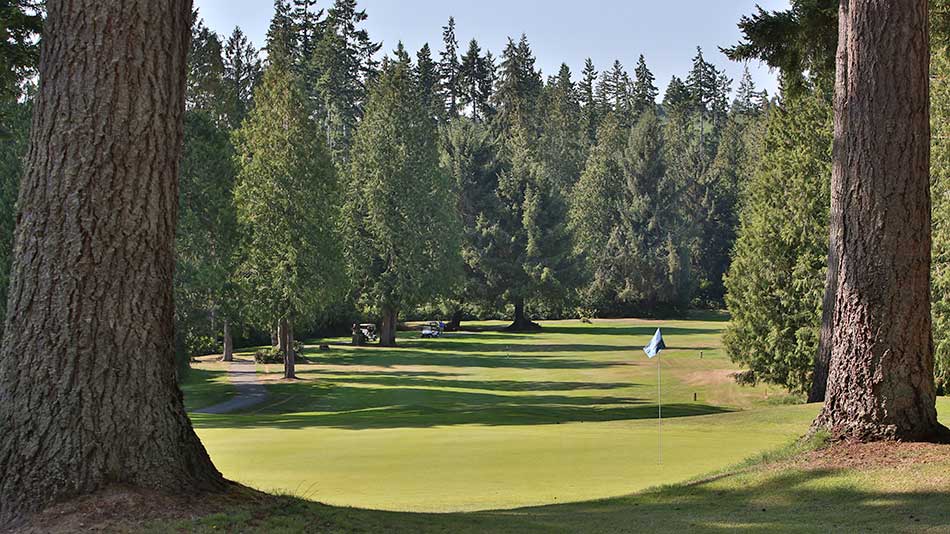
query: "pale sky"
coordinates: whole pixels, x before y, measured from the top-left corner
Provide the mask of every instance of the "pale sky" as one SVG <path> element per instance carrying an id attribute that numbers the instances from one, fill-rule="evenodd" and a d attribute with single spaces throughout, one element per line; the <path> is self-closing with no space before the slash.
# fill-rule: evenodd
<path id="1" fill-rule="evenodd" d="M 412 53 L 428 41 L 435 57 L 441 48 L 441 31 L 450 15 L 456 18 L 456 33 L 462 53 L 473 36 L 498 58 L 509 36 L 516 38 L 526 33 L 544 76 L 556 74 L 562 61 L 570 66 L 575 80 L 579 79 L 585 58 L 591 57 L 601 73 L 618 58 L 631 74 L 641 52 L 656 78 L 661 97 L 672 74 L 683 77 L 688 73 L 697 44 L 702 47 L 707 60 L 726 70 L 736 88 L 743 66 L 729 61 L 717 48 L 737 43 L 740 35 L 736 25 L 741 15 L 752 13 L 757 3 L 767 10 L 788 8 L 788 0 L 588 0 L 584 3 L 573 0 L 359 0 L 358 5 L 370 18 L 364 23 L 372 39 L 383 42 L 383 51 L 389 53 L 401 39 Z M 238 24 L 259 49 L 262 45 L 273 9 L 273 0 L 195 0 L 195 5 L 210 28 L 221 34 L 228 34 Z M 749 67 L 757 86 L 774 94 L 777 86 L 776 76 L 764 65 L 750 62 Z M 326 8 L 333 1 L 321 0 L 317 6 Z"/>

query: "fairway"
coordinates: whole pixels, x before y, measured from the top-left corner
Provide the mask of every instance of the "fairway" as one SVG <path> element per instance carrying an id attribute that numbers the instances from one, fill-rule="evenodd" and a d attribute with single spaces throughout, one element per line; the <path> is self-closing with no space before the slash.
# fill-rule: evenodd
<path id="1" fill-rule="evenodd" d="M 817 406 L 795 405 L 774 387 L 738 387 L 730 375 L 735 369 L 719 348 L 724 318 L 712 315 L 696 321 L 602 320 L 587 324 L 576 321 L 545 321 L 542 333 L 514 334 L 496 331 L 503 323 L 467 324 L 476 331 L 449 333 L 443 339 L 421 340 L 416 332 L 402 332 L 399 348 L 352 347 L 337 339 L 326 353 L 308 345 L 310 363 L 298 366 L 299 381 L 280 382 L 280 365 L 257 366 L 271 394 L 267 402 L 241 414 L 191 416 L 216 465 L 229 478 L 263 490 L 284 492 L 331 504 L 387 510 L 444 512 L 496 509 L 580 501 L 623 495 L 652 486 L 682 481 L 733 464 L 753 454 L 783 445 L 802 433 L 817 412 Z M 640 349 L 660 325 L 669 348 L 661 354 L 663 407 L 662 464 L 658 464 L 656 366 Z M 222 365 L 208 362 L 187 389 L 207 404 L 228 397 Z"/>

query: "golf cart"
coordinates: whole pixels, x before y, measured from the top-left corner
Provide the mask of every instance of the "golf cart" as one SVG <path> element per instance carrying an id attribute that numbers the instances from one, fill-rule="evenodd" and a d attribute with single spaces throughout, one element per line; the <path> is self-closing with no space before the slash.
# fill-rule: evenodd
<path id="1" fill-rule="evenodd" d="M 352 329 L 352 341 L 354 345 L 362 345 L 368 342 L 376 341 L 378 337 L 375 324 L 370 323 L 358 324 L 354 323 Z"/>
<path id="2" fill-rule="evenodd" d="M 432 321 L 422 327 L 421 336 L 423 338 L 434 338 L 441 337 L 443 333 L 444 327 L 442 322 Z"/>

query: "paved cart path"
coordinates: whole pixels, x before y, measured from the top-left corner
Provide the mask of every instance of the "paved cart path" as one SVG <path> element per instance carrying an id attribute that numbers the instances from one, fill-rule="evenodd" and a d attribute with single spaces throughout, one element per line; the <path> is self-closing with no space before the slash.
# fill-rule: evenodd
<path id="1" fill-rule="evenodd" d="M 267 400 L 269 395 L 266 388 L 256 373 L 256 363 L 252 360 L 236 360 L 228 364 L 228 379 L 234 386 L 237 394 L 229 400 L 194 411 L 195 413 L 214 414 L 225 414 L 243 410 L 259 404 Z"/>

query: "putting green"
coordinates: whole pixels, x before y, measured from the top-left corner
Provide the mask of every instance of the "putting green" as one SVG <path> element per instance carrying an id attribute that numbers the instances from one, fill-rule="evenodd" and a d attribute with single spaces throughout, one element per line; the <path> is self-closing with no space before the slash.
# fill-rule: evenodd
<path id="1" fill-rule="evenodd" d="M 720 335 L 725 323 L 714 315 L 703 321 L 643 321 L 547 322 L 538 334 L 511 334 L 490 330 L 460 333 L 441 339 L 420 340 L 417 333 L 404 333 L 398 348 L 350 347 L 337 340 L 329 352 L 307 351 L 312 363 L 299 366 L 300 382 L 277 381 L 278 366 L 259 366 L 259 373 L 269 380 L 270 400 L 247 413 L 224 415 L 193 414 L 192 418 L 215 463 L 227 477 L 266 491 L 281 491 L 331 504 L 389 510 L 448 512 L 494 509 L 589 500 L 623 495 L 652 486 L 683 481 L 735 463 L 755 453 L 777 447 L 801 435 L 819 408 L 814 405 L 788 405 L 788 396 L 765 386 L 739 388 L 729 376 L 735 369 L 721 352 Z M 662 464 L 658 464 L 658 427 L 656 417 L 656 360 L 648 360 L 639 350 L 659 324 L 670 348 L 661 355 L 663 399 Z M 219 384 L 221 369 L 208 367 L 201 380 Z M 477 323 L 477 328 L 491 328 L 499 323 Z M 197 388 L 209 397 L 206 384 Z"/>

